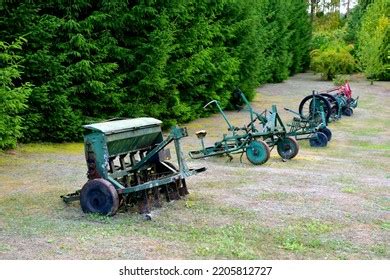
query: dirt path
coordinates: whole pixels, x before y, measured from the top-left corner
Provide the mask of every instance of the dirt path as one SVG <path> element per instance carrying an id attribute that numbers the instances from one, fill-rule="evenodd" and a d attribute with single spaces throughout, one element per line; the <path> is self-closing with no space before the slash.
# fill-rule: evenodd
<path id="1" fill-rule="evenodd" d="M 231 163 L 225 158 L 209 158 L 205 160 L 188 160 L 189 166 L 207 166 L 207 172 L 187 180 L 191 194 L 187 199 L 168 204 L 154 213 L 156 218 L 151 222 L 145 222 L 135 213 L 119 213 L 113 219 L 84 214 L 80 211 L 78 203 L 67 207 L 59 200 L 59 195 L 72 191 L 85 182 L 85 168 L 81 144 L 47 145 L 26 145 L 17 150 L 15 155 L 0 154 L 0 259 L 113 259 L 124 258 L 139 259 L 190 258 L 297 259 L 378 259 L 390 257 L 390 192 L 390 83 L 378 82 L 373 87 L 357 76 L 351 79 L 352 94 L 361 96 L 359 105 L 352 118 L 345 117 L 330 126 L 334 137 L 327 148 L 313 149 L 304 141 L 300 141 L 300 151 L 297 157 L 287 162 L 282 162 L 275 150 L 271 154 L 271 159 L 263 166 L 253 166 L 243 156 L 243 164 L 236 155 Z M 257 110 L 262 111 L 276 104 L 285 122 L 293 117 L 282 109 L 286 107 L 296 110 L 301 99 L 315 89 L 324 89 L 332 87 L 332 83 L 320 81 L 313 74 L 299 74 L 280 84 L 268 84 L 258 89 L 258 93 L 252 104 Z M 220 139 L 222 134 L 227 132 L 222 119 L 218 114 L 186 124 L 191 135 L 183 140 L 185 151 L 198 148 L 198 142 L 194 135 L 195 130 L 204 129 L 208 131 L 206 142 L 210 144 Z M 234 124 L 242 126 L 248 119 L 247 112 L 228 112 L 228 116 Z"/>

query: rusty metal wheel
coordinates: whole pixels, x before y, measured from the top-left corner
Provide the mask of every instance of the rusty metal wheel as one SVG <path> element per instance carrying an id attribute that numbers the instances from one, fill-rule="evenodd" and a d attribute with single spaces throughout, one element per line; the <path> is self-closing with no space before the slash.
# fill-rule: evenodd
<path id="1" fill-rule="evenodd" d="M 299 146 L 297 142 L 294 138 L 290 137 L 286 137 L 286 138 L 279 140 L 277 144 L 277 151 L 280 156 L 284 159 L 291 159 L 295 157 L 298 154 L 299 150 Z"/>
<path id="2" fill-rule="evenodd" d="M 114 215 L 118 209 L 119 205 L 119 199 L 118 194 L 115 188 L 111 183 L 104 179 L 94 179 L 88 181 L 83 187 L 80 194 L 80 202 L 83 212 L 88 213 L 96 213 L 110 216 Z"/>

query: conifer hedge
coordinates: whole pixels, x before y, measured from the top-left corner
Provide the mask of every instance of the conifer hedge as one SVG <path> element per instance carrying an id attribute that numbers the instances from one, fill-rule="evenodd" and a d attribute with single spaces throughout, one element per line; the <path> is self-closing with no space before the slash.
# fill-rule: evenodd
<path id="1" fill-rule="evenodd" d="M 292 74 L 303 70 L 309 63 L 308 53 L 311 29 L 305 0 L 149 0 L 128 1 L 124 0 L 49 0 L 45 1 L 23 0 L 1 1 L 0 8 L 0 41 L 10 44 L 19 38 L 24 38 L 26 42 L 16 54 L 22 58 L 20 63 L 23 70 L 16 84 L 32 84 L 31 91 L 25 105 L 29 108 L 19 112 L 22 135 L 15 135 L 22 141 L 72 141 L 81 138 L 81 127 L 83 123 L 118 117 L 150 116 L 162 119 L 166 126 L 189 121 L 204 114 L 203 105 L 212 99 L 218 99 L 224 107 L 228 106 L 232 91 L 239 86 L 251 99 L 258 85 L 267 82 L 280 82 Z"/>

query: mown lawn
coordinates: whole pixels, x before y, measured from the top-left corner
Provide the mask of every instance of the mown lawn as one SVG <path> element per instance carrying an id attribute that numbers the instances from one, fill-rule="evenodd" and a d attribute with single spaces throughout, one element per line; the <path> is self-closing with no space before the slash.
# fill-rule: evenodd
<path id="1" fill-rule="evenodd" d="M 190 166 L 207 166 L 206 172 L 188 179 L 190 194 L 187 199 L 164 204 L 163 208 L 153 210 L 153 221 L 146 221 L 134 211 L 119 213 L 113 217 L 83 214 L 77 202 L 68 206 L 61 201 L 60 195 L 71 192 L 82 186 L 87 181 L 82 143 L 60 144 L 39 144 L 21 145 L 15 151 L 0 154 L 0 259 L 229 259 L 388 259 L 390 255 L 390 193 L 390 110 L 390 83 L 377 83 L 373 86 L 357 76 L 350 82 L 354 95 L 360 95 L 360 103 L 352 118 L 345 117 L 330 126 L 334 136 L 328 147 L 321 149 L 312 148 L 305 142 L 300 142 L 300 152 L 295 159 L 284 163 L 274 150 L 270 160 L 262 166 L 253 166 L 245 158 L 241 164 L 237 155 L 231 163 L 225 158 L 210 158 L 206 160 L 187 160 Z M 310 74 L 300 74 L 281 84 L 273 84 L 262 87 L 252 105 L 261 111 L 276 103 L 285 121 L 293 117 L 282 110 L 283 107 L 297 108 L 300 100 L 313 89 L 324 89 L 333 85 Z M 186 151 L 196 148 L 198 144 L 194 132 L 201 128 L 207 128 L 208 134 L 206 141 L 210 144 L 219 139 L 226 128 L 219 114 L 187 124 L 190 134 L 182 143 Z M 241 125 L 248 120 L 247 112 L 228 112 L 231 122 Z"/>

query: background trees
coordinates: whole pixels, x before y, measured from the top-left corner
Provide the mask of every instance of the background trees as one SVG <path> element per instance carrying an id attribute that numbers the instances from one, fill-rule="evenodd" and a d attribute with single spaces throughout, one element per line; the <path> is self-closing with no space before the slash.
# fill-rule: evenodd
<path id="1" fill-rule="evenodd" d="M 311 62 L 311 66 L 314 71 L 320 72 L 325 79 L 332 79 L 339 74 L 347 74 L 359 70 L 365 73 L 368 78 L 372 80 L 379 79 L 386 80 L 390 80 L 390 71 L 389 60 L 390 52 L 389 48 L 390 28 L 390 2 L 387 0 L 359 0 L 357 5 L 351 9 L 351 5 L 354 1 L 323 0 L 319 1 L 310 1 L 312 14 L 314 30 L 312 43 Z M 340 14 L 340 6 L 345 5 L 344 14 Z"/>
<path id="2" fill-rule="evenodd" d="M 0 7 L 0 40 L 7 45 L 22 36 L 27 40 L 22 49 L 14 49 L 14 55 L 20 57 L 21 72 L 15 87 L 25 83 L 31 83 L 31 94 L 19 95 L 23 105 L 18 111 L 15 124 L 6 124 L 21 132 L 20 141 L 71 141 L 81 138 L 81 124 L 116 117 L 127 117 L 150 116 L 162 119 L 166 126 L 195 119 L 205 113 L 202 106 L 213 98 L 219 100 L 223 106 L 228 106 L 233 89 L 239 87 L 251 98 L 254 94 L 254 89 L 261 83 L 282 81 L 292 74 L 304 70 L 309 64 L 308 54 L 311 30 L 306 0 L 221 0 L 217 1 L 177 0 L 141 0 L 137 1 L 115 0 L 54 0 L 42 1 L 17 0 L 1 2 Z M 27 105 L 27 110 L 20 110 Z"/>
<path id="3" fill-rule="evenodd" d="M 366 12 L 362 18 L 361 27 L 358 33 L 358 43 L 359 45 L 358 54 L 363 70 L 370 79 L 374 79 L 390 80 L 390 2 L 385 0 L 377 0 L 368 6 Z"/>

